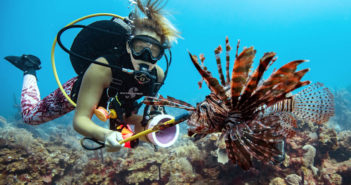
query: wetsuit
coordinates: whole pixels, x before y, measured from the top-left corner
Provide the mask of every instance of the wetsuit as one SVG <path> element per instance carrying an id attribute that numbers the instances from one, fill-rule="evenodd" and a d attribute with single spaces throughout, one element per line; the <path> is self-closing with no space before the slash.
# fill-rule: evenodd
<path id="1" fill-rule="evenodd" d="M 24 77 L 21 100 L 22 114 L 24 122 L 33 125 L 40 124 L 57 118 L 73 110 L 74 108 L 63 95 L 59 89 L 57 89 L 42 100 L 40 100 L 40 93 L 37 85 L 37 81 L 34 75 L 27 74 Z M 112 68 L 112 75 L 113 79 L 110 88 L 105 89 L 100 100 L 99 105 L 100 106 L 106 107 L 107 102 L 109 97 L 117 97 L 119 103 L 116 111 L 129 115 L 136 110 L 136 100 L 144 96 L 150 96 L 155 95 L 159 88 L 156 67 L 150 73 L 156 77 L 156 79 L 151 79 L 149 83 L 143 84 L 139 84 L 135 79 L 133 74 L 129 74 Z M 79 90 L 83 75 L 73 78 L 65 83 L 63 87 L 67 94 L 75 101 L 78 96 Z M 103 56 L 110 64 L 117 65 L 126 68 L 132 69 L 132 66 L 129 55 L 126 53 L 121 55 L 116 54 Z M 115 128 L 115 124 L 110 124 L 110 128 Z M 120 121 L 119 119 L 114 121 Z"/>

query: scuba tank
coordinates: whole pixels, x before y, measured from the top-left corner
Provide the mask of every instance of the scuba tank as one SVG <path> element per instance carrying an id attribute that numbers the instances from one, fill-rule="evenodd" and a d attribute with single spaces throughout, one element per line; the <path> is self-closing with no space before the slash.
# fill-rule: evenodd
<path id="1" fill-rule="evenodd" d="M 72 54 L 73 53 L 83 56 L 92 60 L 94 60 L 101 56 L 116 53 L 123 54 L 127 53 L 125 45 L 129 36 L 131 30 L 129 25 L 123 21 L 119 19 L 114 19 L 110 20 L 105 20 L 97 21 L 88 25 L 78 33 L 73 42 L 70 49 L 70 59 L 73 67 L 75 71 L 78 75 L 82 75 L 86 70 L 91 63 L 86 61 L 82 58 Z"/>

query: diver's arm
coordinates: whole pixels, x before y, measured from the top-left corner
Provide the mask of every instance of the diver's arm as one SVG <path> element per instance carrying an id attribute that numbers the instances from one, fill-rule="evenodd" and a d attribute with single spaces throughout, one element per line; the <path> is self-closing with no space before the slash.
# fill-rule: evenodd
<path id="1" fill-rule="evenodd" d="M 110 68 L 95 64 L 91 64 L 85 73 L 82 81 L 78 96 L 77 103 L 76 111 L 74 116 L 73 125 L 75 130 L 79 133 L 87 137 L 91 137 L 101 141 L 104 141 L 107 135 L 113 131 L 102 127 L 95 124 L 91 119 L 94 110 L 98 104 L 100 100 L 103 90 L 108 87 L 111 81 L 112 77 L 112 73 Z M 96 60 L 103 63 L 108 63 L 105 58 L 100 58 Z"/>

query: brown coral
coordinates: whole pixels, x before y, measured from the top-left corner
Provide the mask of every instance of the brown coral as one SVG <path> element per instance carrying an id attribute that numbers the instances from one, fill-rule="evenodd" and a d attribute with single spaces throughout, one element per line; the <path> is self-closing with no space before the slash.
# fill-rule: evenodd
<path id="1" fill-rule="evenodd" d="M 215 134 L 200 138 L 181 137 L 174 147 L 166 148 L 159 148 L 156 152 L 150 144 L 142 144 L 136 149 L 123 149 L 118 153 L 105 153 L 100 156 L 94 155 L 94 152 L 83 151 L 77 142 L 75 133 L 61 129 L 47 141 L 34 137 L 27 130 L 8 127 L 1 132 L 0 143 L 0 184 L 13 184 L 30 182 L 40 184 L 157 184 L 209 184 L 213 185 L 222 184 L 251 184 L 249 185 L 276 183 L 294 184 L 301 183 L 303 178 L 305 184 L 351 184 L 351 168 L 351 131 L 336 132 L 334 129 L 323 126 L 317 127 L 311 124 L 300 122 L 297 135 L 286 141 L 286 158 L 281 164 L 265 164 L 258 161 L 254 162 L 254 169 L 245 172 L 231 163 L 218 163 L 219 149 L 223 148 L 221 142 L 217 142 L 219 135 Z"/>
<path id="2" fill-rule="evenodd" d="M 76 163 L 79 156 L 74 150 L 67 150 L 67 148 L 60 146 L 53 146 L 49 143 L 40 139 L 32 138 L 30 134 L 23 130 L 18 129 L 16 133 L 22 135 L 18 137 L 12 133 L 7 135 L 2 135 L 2 137 L 6 137 L 6 141 L 4 138 L 0 138 L 0 170 L 1 174 L 5 174 L 7 178 L 2 180 L 2 184 L 24 184 L 30 182 L 34 184 L 50 183 L 57 179 L 59 179 L 65 176 L 66 172 L 70 171 Z M 28 146 L 23 146 L 23 143 L 27 141 L 23 139 L 24 135 L 28 138 L 27 142 L 29 142 L 31 148 L 29 150 Z M 48 148 L 53 148 L 53 151 L 49 151 Z M 18 138 L 14 140 L 13 138 Z"/>

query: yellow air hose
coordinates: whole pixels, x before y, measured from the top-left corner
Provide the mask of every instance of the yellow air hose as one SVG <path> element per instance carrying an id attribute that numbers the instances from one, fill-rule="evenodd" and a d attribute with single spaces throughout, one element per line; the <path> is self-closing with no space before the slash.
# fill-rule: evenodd
<path id="1" fill-rule="evenodd" d="M 69 102 L 75 107 L 76 107 L 76 103 L 69 97 L 63 88 L 58 76 L 55 63 L 55 49 L 57 41 L 57 35 L 54 40 L 53 45 L 51 51 L 51 60 L 53 71 L 54 76 L 57 83 L 62 93 Z M 65 26 L 70 26 L 79 22 L 86 19 L 94 17 L 103 16 L 110 16 L 124 20 L 125 18 L 115 14 L 107 13 L 95 13 L 97 14 L 93 14 L 85 16 L 75 20 L 67 25 Z"/>
<path id="2" fill-rule="evenodd" d="M 137 139 L 140 137 L 141 137 L 153 132 L 159 131 L 159 129 L 155 127 L 158 125 L 154 126 L 153 128 L 149 129 L 146 130 L 138 133 L 130 137 L 119 142 L 119 144 L 122 144 L 127 142 L 130 141 Z M 172 120 L 169 120 L 163 123 L 163 125 L 172 124 L 176 123 L 175 122 L 175 119 L 170 119 Z"/>
<path id="3" fill-rule="evenodd" d="M 137 134 L 130 137 L 119 142 L 119 144 L 122 144 L 126 142 L 134 140 L 142 136 L 144 136 L 153 132 L 156 132 L 162 130 L 162 128 L 169 127 L 173 126 L 180 123 L 184 121 L 190 117 L 190 113 L 188 112 L 185 113 L 180 115 L 173 119 L 171 119 L 167 121 L 154 126 L 155 127 L 153 127 L 142 132 L 137 133 Z"/>
<path id="4" fill-rule="evenodd" d="M 184 121 L 184 119 L 188 118 L 189 114 L 186 114 L 182 115 L 177 118 L 169 120 L 161 124 L 162 125 L 157 125 L 152 128 L 139 133 L 131 137 L 121 141 L 118 143 L 122 144 L 129 141 L 134 140 L 142 136 L 144 136 L 150 133 L 155 132 L 160 130 L 160 126 L 166 126 L 175 125 L 183 121 Z M 51 60 L 53 71 L 54 76 L 57 83 L 62 93 L 69 102 L 75 107 L 76 107 L 76 103 L 69 97 L 63 88 L 58 76 L 55 63 L 55 49 L 57 42 L 57 35 L 54 40 L 53 45 L 51 51 Z M 86 19 L 94 17 L 103 16 L 109 16 L 117 18 L 124 20 L 125 18 L 115 14 L 107 13 L 95 13 L 97 14 L 93 14 L 82 17 L 73 21 L 64 27 L 70 26 L 79 22 Z"/>

